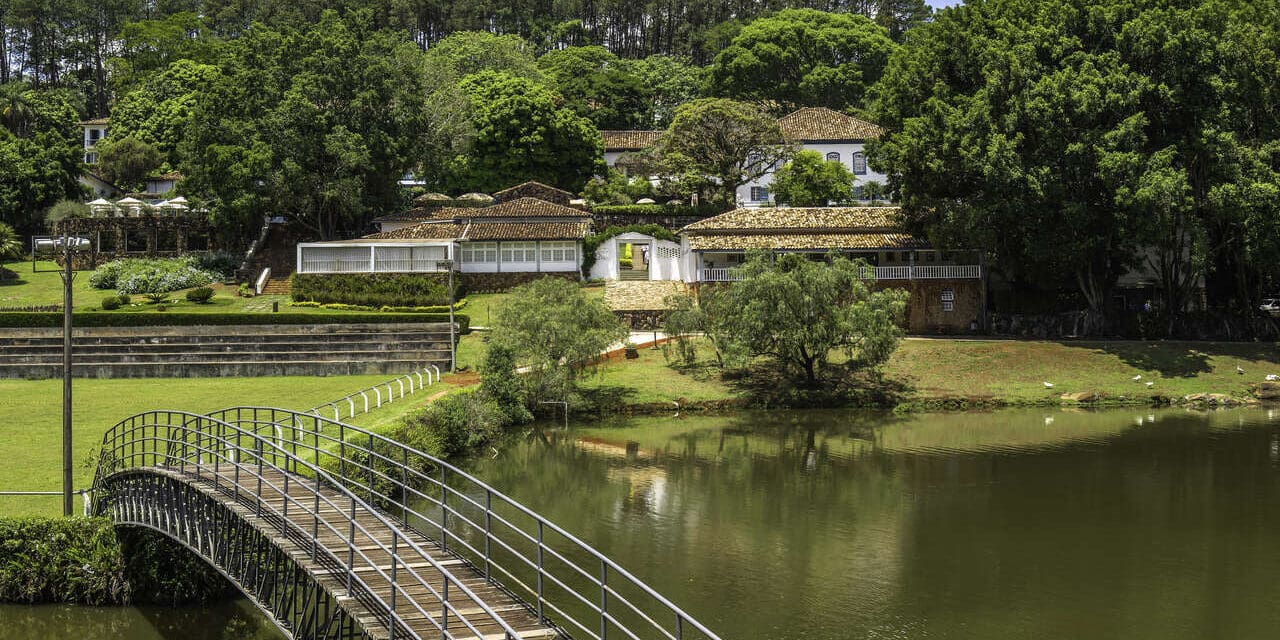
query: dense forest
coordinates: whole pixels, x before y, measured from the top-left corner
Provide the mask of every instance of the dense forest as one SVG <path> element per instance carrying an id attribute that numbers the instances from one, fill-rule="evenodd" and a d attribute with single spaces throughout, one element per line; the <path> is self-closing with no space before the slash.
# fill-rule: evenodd
<path id="1" fill-rule="evenodd" d="M 186 177 L 179 189 L 232 236 L 249 234 L 265 211 L 284 216 L 319 238 L 359 232 L 370 217 L 408 204 L 396 180 L 411 171 L 438 192 L 490 191 L 532 178 L 601 200 L 638 198 L 638 187 L 601 166 L 601 129 L 668 129 L 669 133 L 645 160 L 664 164 L 674 195 L 700 193 L 717 198 L 776 150 L 776 117 L 800 106 L 823 106 L 869 118 L 887 131 L 868 151 L 912 229 L 944 248 L 977 249 L 1015 291 L 1052 292 L 1036 299 L 1046 311 L 1087 308 L 1094 323 L 1105 324 L 1120 277 L 1138 267 L 1155 274 L 1154 312 L 1173 334 L 1179 310 L 1199 306 L 1245 316 L 1280 283 L 1280 11 L 1275 0 L 976 0 L 933 14 L 922 0 L 679 2 L 446 2 L 439 0 L 166 1 L 0 0 L 0 220 L 31 233 L 56 202 L 79 198 L 80 119 L 110 114 L 111 136 L 99 146 L 97 173 L 131 190 L 149 173 L 178 170 Z M 718 146 L 721 158 L 698 156 Z"/>

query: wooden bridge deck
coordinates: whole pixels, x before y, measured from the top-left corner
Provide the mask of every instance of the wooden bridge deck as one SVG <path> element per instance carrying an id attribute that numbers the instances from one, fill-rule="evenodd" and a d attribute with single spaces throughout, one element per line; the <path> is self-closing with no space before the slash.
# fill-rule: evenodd
<path id="1" fill-rule="evenodd" d="M 491 582 L 469 564 L 446 551 L 435 542 L 402 526 L 392 529 L 383 520 L 394 522 L 386 513 L 376 515 L 336 490 L 320 487 L 320 508 L 315 511 L 316 492 L 313 480 L 289 475 L 287 509 L 284 491 L 285 473 L 243 465 L 237 481 L 242 497 L 239 501 L 216 488 L 215 483 L 225 488 L 237 486 L 236 464 L 222 463 L 216 472 L 211 466 L 181 468 L 157 466 L 132 469 L 164 475 L 186 482 L 232 509 L 261 531 L 274 531 L 276 527 L 258 517 L 256 507 L 249 506 L 261 497 L 264 513 L 278 512 L 310 538 L 312 530 L 318 530 L 314 543 L 344 565 L 342 572 L 311 560 L 311 550 L 286 537 L 275 542 L 290 553 L 373 637 L 389 637 L 387 627 L 347 589 L 347 571 L 354 572 L 376 596 L 389 603 L 393 589 L 390 579 L 393 539 L 398 536 L 397 582 L 402 590 L 397 596 L 395 611 L 420 638 L 442 637 L 439 625 L 443 611 L 440 594 L 446 593 L 445 582 L 438 571 L 416 553 L 410 553 L 404 540 L 409 539 L 477 596 L 523 638 L 562 638 L 556 629 L 541 621 L 530 606 Z M 458 611 L 450 611 L 445 621 L 451 637 L 502 640 L 506 637 L 498 624 L 454 583 L 447 589 L 447 599 Z M 352 555 L 348 542 L 353 512 L 358 525 L 353 538 L 359 551 Z M 425 581 L 424 585 L 405 571 L 405 561 Z M 258 480 L 255 474 L 260 472 L 264 481 L 260 496 L 256 496 Z M 460 615 L 480 632 L 479 636 L 458 619 Z M 319 513 L 318 528 L 312 513 Z"/>

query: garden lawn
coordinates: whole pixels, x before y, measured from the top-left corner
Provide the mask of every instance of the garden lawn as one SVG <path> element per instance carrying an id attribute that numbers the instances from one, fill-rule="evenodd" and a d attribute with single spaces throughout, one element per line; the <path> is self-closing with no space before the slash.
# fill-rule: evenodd
<path id="1" fill-rule="evenodd" d="M 1263 381 L 1267 374 L 1280 374 L 1280 348 L 1270 343 L 1158 342 L 1060 342 L 985 340 L 911 339 L 904 341 L 884 369 L 886 377 L 909 385 L 908 398 L 923 399 L 950 397 L 1000 400 L 1008 404 L 1030 404 L 1051 401 L 1066 393 L 1098 391 L 1112 398 L 1149 399 L 1157 395 L 1175 398 L 1198 392 L 1222 393 L 1242 397 L 1249 393 L 1249 385 Z M 1053 389 L 1045 389 L 1043 382 L 1053 383 Z M 1236 374 L 1237 365 L 1245 371 L 1244 375 Z M 1133 381 L 1135 375 L 1142 375 L 1142 381 Z M 1145 382 L 1155 382 L 1150 389 Z"/>
<path id="2" fill-rule="evenodd" d="M 639 358 L 630 360 L 620 357 L 608 361 L 600 366 L 596 374 L 586 376 L 580 383 L 580 389 L 586 394 L 600 394 L 603 402 L 612 398 L 627 404 L 670 404 L 677 401 L 688 402 L 719 401 L 738 397 L 720 378 L 718 370 L 712 368 L 694 369 L 686 373 L 669 366 L 661 349 L 656 350 L 646 347 L 638 350 Z"/>
<path id="3" fill-rule="evenodd" d="M 391 378 L 384 375 L 317 377 L 75 380 L 73 421 L 76 488 L 85 488 L 91 483 L 94 465 L 90 458 L 100 444 L 103 433 L 122 419 L 148 409 L 170 409 L 205 412 L 237 405 L 263 405 L 305 410 Z M 61 490 L 61 380 L 0 380 L 0 486 L 0 490 Z M 0 516 L 29 515 L 58 515 L 61 511 L 61 498 L 0 496 Z"/>

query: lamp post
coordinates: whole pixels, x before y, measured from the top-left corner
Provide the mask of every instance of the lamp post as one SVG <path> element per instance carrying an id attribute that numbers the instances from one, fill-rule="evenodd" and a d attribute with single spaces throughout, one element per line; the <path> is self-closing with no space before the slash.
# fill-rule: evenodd
<path id="1" fill-rule="evenodd" d="M 63 341 L 63 432 L 62 436 L 63 470 L 63 506 L 64 516 L 72 516 L 73 510 L 72 416 L 72 352 L 73 290 L 74 274 L 72 266 L 72 240 L 68 231 L 64 229 L 62 240 L 64 257 L 64 268 L 61 274 L 64 286 Z"/>

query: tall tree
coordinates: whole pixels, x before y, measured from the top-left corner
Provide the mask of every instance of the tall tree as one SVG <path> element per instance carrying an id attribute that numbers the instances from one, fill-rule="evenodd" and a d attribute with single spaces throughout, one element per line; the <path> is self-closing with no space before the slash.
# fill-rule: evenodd
<path id="1" fill-rule="evenodd" d="M 719 95 L 758 102 L 781 114 L 800 106 L 824 106 L 839 110 L 862 106 L 867 88 L 879 80 L 895 45 L 884 28 L 862 15 L 838 14 L 806 9 L 792 9 L 755 20 L 745 26 L 728 47 L 717 55 L 711 70 L 712 90 Z"/>
<path id="2" fill-rule="evenodd" d="M 538 65 L 553 86 L 565 100 L 566 105 L 601 129 L 633 129 L 650 127 L 654 118 L 651 113 L 653 91 L 623 64 L 617 56 L 600 46 L 583 46 L 550 51 L 538 59 Z"/>
<path id="3" fill-rule="evenodd" d="M 695 182 L 705 177 L 712 181 L 715 199 L 732 204 L 739 187 L 772 171 L 773 167 L 791 156 L 793 148 L 785 142 L 777 120 L 754 105 L 721 98 L 707 98 L 690 102 L 678 108 L 670 126 L 655 145 L 666 175 L 690 176 Z"/>
<path id="4" fill-rule="evenodd" d="M 474 136 L 465 154 L 458 156 L 452 168 L 454 189 L 493 191 L 524 180 L 536 180 L 577 193 L 591 176 L 604 173 L 602 138 L 591 122 L 558 105 L 558 96 L 546 88 L 530 80 L 490 71 L 466 77 L 460 85 L 468 97 Z"/>
<path id="5" fill-rule="evenodd" d="M 852 199 L 855 176 L 842 162 L 825 160 L 818 151 L 803 150 L 796 153 L 792 159 L 775 173 L 771 186 L 776 202 L 802 207 L 825 206 L 831 202 L 846 202 Z"/>

